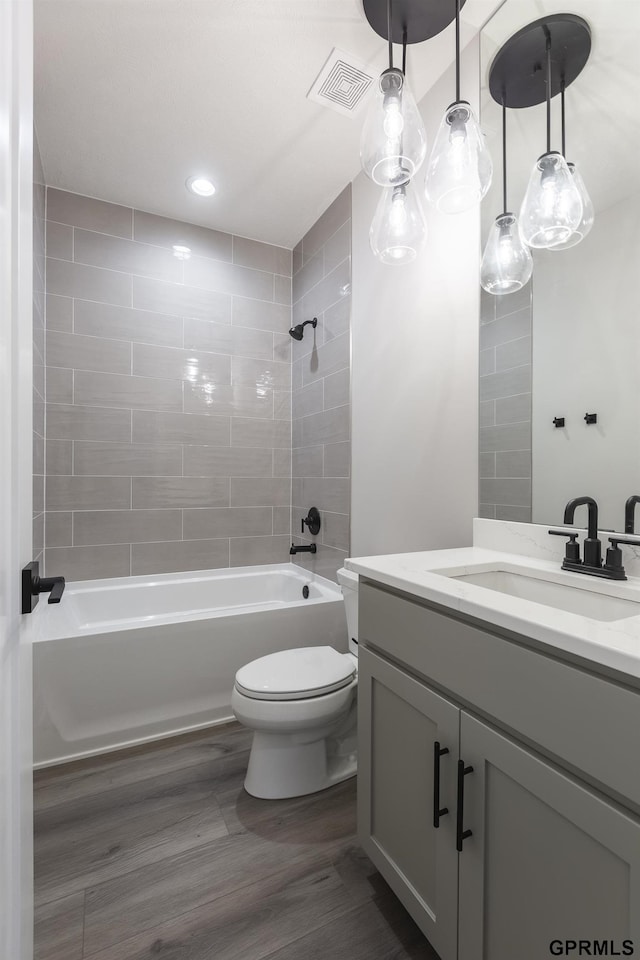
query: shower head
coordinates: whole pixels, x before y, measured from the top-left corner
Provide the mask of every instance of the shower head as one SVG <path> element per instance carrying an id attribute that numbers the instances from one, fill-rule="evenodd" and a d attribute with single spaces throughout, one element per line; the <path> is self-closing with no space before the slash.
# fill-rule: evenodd
<path id="1" fill-rule="evenodd" d="M 317 325 L 317 318 L 314 317 L 312 320 L 305 321 L 304 323 L 296 325 L 289 330 L 289 333 L 292 338 L 300 342 L 303 338 L 304 332 L 304 328 L 307 324 L 311 324 L 314 329 Z"/>

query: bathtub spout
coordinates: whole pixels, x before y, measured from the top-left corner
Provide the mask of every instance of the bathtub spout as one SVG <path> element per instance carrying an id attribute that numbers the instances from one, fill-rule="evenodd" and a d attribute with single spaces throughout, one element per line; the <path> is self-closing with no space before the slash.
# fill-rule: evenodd
<path id="1" fill-rule="evenodd" d="M 315 543 L 311 543 L 310 545 L 300 545 L 298 546 L 292 543 L 289 553 L 292 555 L 305 552 L 309 553 L 314 554 L 317 552 L 317 547 Z"/>

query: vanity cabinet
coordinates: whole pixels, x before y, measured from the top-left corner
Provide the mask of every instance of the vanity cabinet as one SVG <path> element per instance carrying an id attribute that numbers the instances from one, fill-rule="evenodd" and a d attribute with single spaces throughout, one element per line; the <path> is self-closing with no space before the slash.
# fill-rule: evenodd
<path id="1" fill-rule="evenodd" d="M 611 940 L 621 956 L 623 939 L 635 939 L 635 951 L 640 953 L 640 819 L 621 802 L 582 780 L 573 763 L 570 771 L 548 757 L 546 712 L 553 709 L 553 683 L 536 695 L 543 747 L 538 752 L 527 727 L 527 745 L 519 739 L 523 732 L 503 719 L 530 715 L 517 709 L 518 700 L 531 696 L 529 675 L 492 674 L 493 702 L 487 705 L 487 670 L 492 671 L 491 653 L 483 648 L 486 632 L 369 584 L 361 586 L 359 681 L 359 757 L 358 820 L 360 840 L 369 856 L 444 960 L 541 960 L 549 955 L 552 940 Z M 432 686 L 429 671 L 440 678 L 439 643 L 445 635 L 448 656 L 454 656 L 462 697 L 454 681 L 445 688 Z M 624 755 L 615 739 L 616 716 L 595 747 L 606 741 L 620 764 L 638 766 L 638 754 Z M 397 651 L 414 649 L 420 643 L 420 656 L 399 660 Z M 476 713 L 471 693 L 475 679 L 482 709 Z M 474 647 L 456 646 L 456 636 L 473 640 Z M 562 752 L 569 751 L 570 738 L 562 740 Z"/>
<path id="2" fill-rule="evenodd" d="M 460 753 L 465 765 L 473 769 L 464 782 L 464 828 L 471 831 L 459 856 L 459 930 L 458 957 L 462 960 L 540 960 L 550 955 L 549 944 L 555 940 L 615 940 L 621 954 L 623 938 L 634 938 L 640 944 L 638 925 L 640 905 L 640 823 L 537 755 L 463 711 L 460 726 Z"/>
<path id="3" fill-rule="evenodd" d="M 407 908 L 442 958 L 456 957 L 458 859 L 450 854 L 455 848 L 455 768 L 458 755 L 459 709 L 425 685 L 365 648 L 359 652 L 358 691 L 359 728 L 358 821 L 361 840 L 372 861 Z M 445 810 L 439 817 L 439 828 L 434 827 L 434 814 Z"/>

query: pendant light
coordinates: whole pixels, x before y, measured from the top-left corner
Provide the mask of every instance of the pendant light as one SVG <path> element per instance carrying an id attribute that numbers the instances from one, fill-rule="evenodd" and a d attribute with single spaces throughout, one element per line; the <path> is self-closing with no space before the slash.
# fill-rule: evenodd
<path id="1" fill-rule="evenodd" d="M 547 132 L 547 150 L 534 164 L 520 212 L 520 228 L 523 240 L 530 246 L 536 248 L 548 248 L 566 242 L 579 225 L 583 215 L 583 206 L 578 188 L 563 156 L 558 151 L 551 151 L 551 34 L 546 29 L 546 78 Z"/>
<path id="2" fill-rule="evenodd" d="M 492 174 L 492 162 L 478 121 L 469 103 L 461 99 L 460 84 L 460 0 L 456 0 L 456 101 L 447 108 L 440 125 L 428 164 L 425 183 L 426 197 L 443 213 L 452 214 L 466 211 L 482 200 L 491 186 Z"/>
<path id="3" fill-rule="evenodd" d="M 408 182 L 420 168 L 426 154 L 426 134 L 422 118 L 407 83 L 404 70 L 406 50 L 406 28 L 403 41 L 403 70 L 393 67 L 392 15 L 392 0 L 387 0 L 387 29 L 389 56 L 389 66 L 381 75 L 375 88 L 361 135 L 360 156 L 363 169 L 372 180 L 381 186 L 390 187 Z"/>
<path id="4" fill-rule="evenodd" d="M 595 211 L 582 176 L 574 163 L 567 161 L 567 165 L 582 201 L 582 219 L 572 234 L 564 241 L 551 247 L 550 250 L 564 250 L 577 245 L 585 238 L 592 228 L 595 217 Z M 563 81 L 561 92 L 562 152 L 566 160 L 565 96 L 565 85 Z"/>
<path id="5" fill-rule="evenodd" d="M 507 176 L 506 111 L 505 98 L 503 97 L 502 111 L 503 153 L 503 212 L 495 220 L 488 238 L 481 264 L 481 284 L 484 290 L 493 295 L 506 295 L 522 289 L 531 277 L 533 269 L 533 259 L 529 248 L 521 239 L 516 216 L 507 211 Z"/>
<path id="6" fill-rule="evenodd" d="M 420 249 L 424 246 L 427 232 L 425 219 L 418 194 L 412 182 L 384 189 L 377 207 L 369 233 L 371 249 L 376 257 L 385 264 L 401 265 L 415 260 Z"/>

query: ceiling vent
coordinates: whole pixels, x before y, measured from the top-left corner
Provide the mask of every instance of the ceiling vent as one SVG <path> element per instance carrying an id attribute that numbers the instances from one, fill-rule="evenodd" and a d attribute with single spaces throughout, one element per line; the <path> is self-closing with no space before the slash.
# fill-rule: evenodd
<path id="1" fill-rule="evenodd" d="M 317 77 L 307 95 L 308 98 L 331 108 L 344 115 L 353 116 L 357 113 L 366 98 L 366 95 L 375 79 L 369 67 L 337 48 L 334 48 Z"/>

